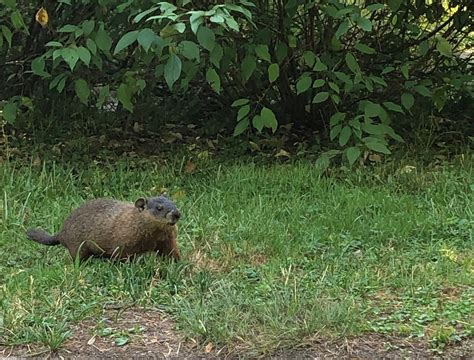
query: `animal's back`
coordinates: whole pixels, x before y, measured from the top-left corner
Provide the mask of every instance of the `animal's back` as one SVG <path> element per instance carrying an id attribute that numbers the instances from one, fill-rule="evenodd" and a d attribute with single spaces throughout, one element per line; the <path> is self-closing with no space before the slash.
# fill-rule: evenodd
<path id="1" fill-rule="evenodd" d="M 103 251 L 108 252 L 113 251 L 113 248 L 120 239 L 130 237 L 129 232 L 134 230 L 129 228 L 133 221 L 126 222 L 128 227 L 124 227 L 123 221 L 120 221 L 124 216 L 133 217 L 136 210 L 133 205 L 111 199 L 100 198 L 88 202 L 78 208 L 71 213 L 65 221 L 62 228 L 57 236 L 58 240 L 72 252 L 76 253 L 79 248 L 87 243 L 87 249 L 92 244 L 97 245 L 97 252 Z"/>

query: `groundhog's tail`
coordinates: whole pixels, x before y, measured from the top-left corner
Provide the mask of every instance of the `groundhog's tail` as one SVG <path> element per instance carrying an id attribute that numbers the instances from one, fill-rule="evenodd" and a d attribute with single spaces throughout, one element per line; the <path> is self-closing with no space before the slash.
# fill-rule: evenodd
<path id="1" fill-rule="evenodd" d="M 60 243 L 56 238 L 55 236 L 52 236 L 45 231 L 41 229 L 29 229 L 27 232 L 27 237 L 32 240 L 40 243 L 46 245 L 59 245 Z"/>

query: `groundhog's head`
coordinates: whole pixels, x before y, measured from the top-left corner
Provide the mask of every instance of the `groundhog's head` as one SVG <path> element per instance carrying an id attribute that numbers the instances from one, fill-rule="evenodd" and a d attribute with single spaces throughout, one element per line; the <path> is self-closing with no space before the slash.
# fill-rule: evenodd
<path id="1" fill-rule="evenodd" d="M 161 195 L 161 196 L 144 199 L 146 198 L 140 198 L 136 200 L 135 205 L 140 211 L 145 211 L 147 215 L 151 216 L 157 221 L 163 224 L 167 224 L 172 225 L 176 224 L 180 217 L 181 217 L 181 213 L 173 202 L 165 196 Z"/>

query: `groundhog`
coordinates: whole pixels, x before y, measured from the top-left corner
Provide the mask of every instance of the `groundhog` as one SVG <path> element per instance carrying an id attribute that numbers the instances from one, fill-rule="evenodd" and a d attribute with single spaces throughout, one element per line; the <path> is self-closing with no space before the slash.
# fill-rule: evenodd
<path id="1" fill-rule="evenodd" d="M 57 245 L 61 244 L 69 250 L 70 255 L 74 259 L 79 256 L 80 262 L 92 256 L 120 259 L 125 259 L 135 255 L 153 251 L 162 256 L 168 256 L 179 261 L 180 255 L 176 242 L 177 232 L 176 224 L 181 215 L 175 204 L 165 196 L 161 196 L 145 199 L 140 197 L 134 204 L 103 198 L 97 199 L 87 202 L 72 212 L 65 221 L 61 230 L 57 234 L 52 236 L 41 229 L 28 229 L 27 234 L 28 238 L 45 245 Z"/>

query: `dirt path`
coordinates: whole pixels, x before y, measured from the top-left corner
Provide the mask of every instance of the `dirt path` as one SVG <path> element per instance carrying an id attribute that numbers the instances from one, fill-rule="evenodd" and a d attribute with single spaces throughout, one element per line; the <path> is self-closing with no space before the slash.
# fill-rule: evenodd
<path id="1" fill-rule="evenodd" d="M 191 340 L 186 341 L 175 332 L 173 323 L 158 311 L 147 311 L 140 309 L 127 309 L 122 311 L 112 310 L 105 311 L 101 321 L 87 320 L 77 325 L 74 330 L 74 334 L 59 351 L 52 353 L 44 349 L 32 346 L 12 347 L 0 346 L 0 358 L 52 358 L 56 359 L 67 358 L 107 359 L 140 358 L 167 359 L 233 359 L 250 357 L 239 356 L 238 349 L 214 348 L 211 343 L 203 349 Z M 409 340 L 401 338 L 371 335 L 362 337 L 332 341 L 318 339 L 310 341 L 304 347 L 288 350 L 282 350 L 270 356 L 263 356 L 264 359 L 396 359 L 404 358 L 421 359 L 443 358 L 448 359 L 474 359 L 474 338 L 446 349 L 442 356 L 437 356 L 430 351 L 426 342 Z"/>

